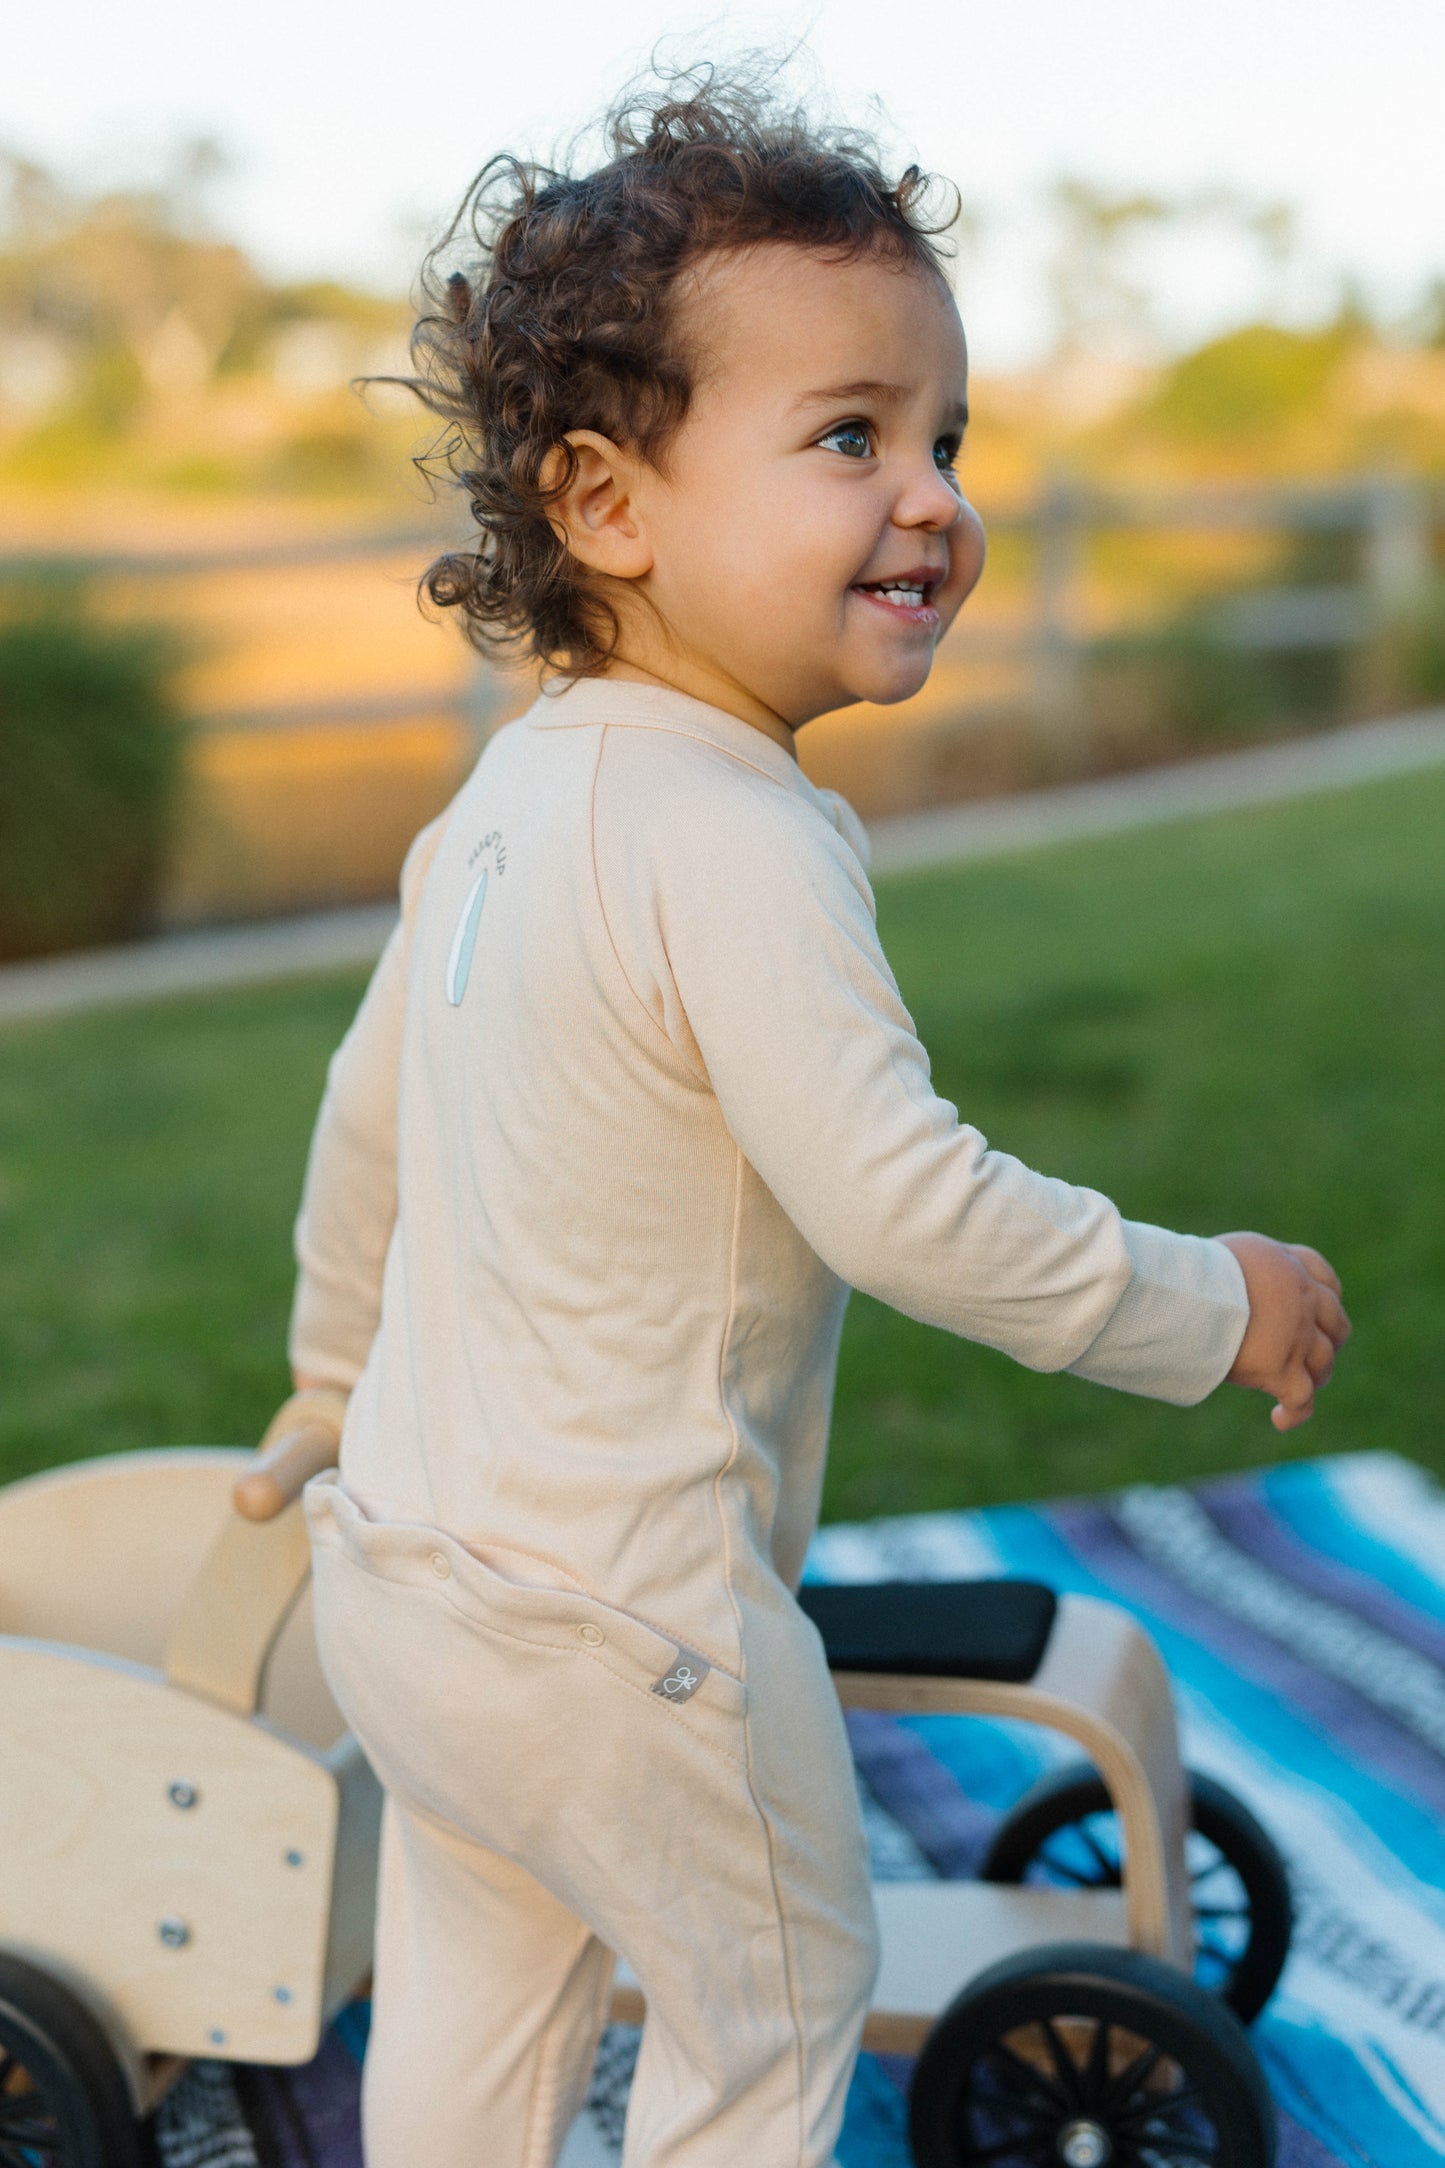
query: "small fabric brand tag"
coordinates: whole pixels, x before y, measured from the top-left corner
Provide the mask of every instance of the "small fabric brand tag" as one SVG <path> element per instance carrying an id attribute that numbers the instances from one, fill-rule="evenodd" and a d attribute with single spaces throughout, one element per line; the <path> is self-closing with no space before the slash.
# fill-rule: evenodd
<path id="1" fill-rule="evenodd" d="M 693 1695 L 706 1677 L 711 1667 L 706 1660 L 679 1646 L 675 1653 L 673 1664 L 667 1672 L 653 1684 L 651 1692 L 676 1703 L 685 1702 Z"/>

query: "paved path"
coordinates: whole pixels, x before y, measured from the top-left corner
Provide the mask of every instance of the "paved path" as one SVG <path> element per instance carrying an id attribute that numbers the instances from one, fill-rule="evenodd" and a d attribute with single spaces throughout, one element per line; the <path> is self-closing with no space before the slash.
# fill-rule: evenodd
<path id="1" fill-rule="evenodd" d="M 242 926 L 173 933 L 140 943 L 0 967 L 0 1025 L 13 1020 L 101 1008 L 371 965 L 377 957 L 397 916 L 393 905 L 380 905 Z"/>
<path id="2" fill-rule="evenodd" d="M 881 823 L 873 830 L 875 875 L 977 859 L 1235 809 L 1270 804 L 1445 763 L 1445 707 L 1389 720 L 1350 726 L 1305 739 L 997 800 L 934 810 Z"/>
<path id="3" fill-rule="evenodd" d="M 1351 726 L 1303 740 L 1010 798 L 939 809 L 874 825 L 874 873 L 878 875 L 989 857 L 1250 806 L 1263 805 L 1445 764 L 1445 707 L 1386 721 Z M 0 967 L 0 1023 L 368 966 L 379 953 L 396 915 L 392 906 L 370 906 L 248 926 L 174 933 L 130 946 Z"/>

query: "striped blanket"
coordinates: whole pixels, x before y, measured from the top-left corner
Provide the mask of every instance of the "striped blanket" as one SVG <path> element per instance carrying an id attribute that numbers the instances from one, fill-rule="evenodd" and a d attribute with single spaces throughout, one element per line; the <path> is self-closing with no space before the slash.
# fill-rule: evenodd
<path id="1" fill-rule="evenodd" d="M 1156 1637 L 1176 1683 L 1187 1760 L 1226 1782 L 1254 1808 L 1288 1856 L 1298 1917 L 1290 1962 L 1253 2034 L 1280 2109 L 1280 2168 L 1439 2168 L 1445 2145 L 1445 1496 L 1414 1466 L 1388 1455 L 1365 1454 L 1288 1465 L 1192 1488 L 1141 1488 L 1112 1498 L 915 1517 L 823 1529 L 810 1556 L 809 1579 L 853 1582 L 1017 1573 L 1128 1605 Z M 1026 1726 L 955 1718 L 903 1719 L 860 1712 L 849 1719 L 877 1877 L 967 1876 L 1001 1814 L 1068 1746 Z M 197 2066 L 165 2104 L 156 2132 L 163 2168 L 360 2168 L 355 2092 L 366 2012 L 345 2012 L 314 2064 L 296 2074 Z M 839 2153 L 840 2168 L 908 2168 L 904 2063 L 865 2055 L 859 2064 Z M 564 2168 L 615 2168 L 637 2036 L 615 2027 L 605 2037 L 587 2111 L 572 2134 Z"/>

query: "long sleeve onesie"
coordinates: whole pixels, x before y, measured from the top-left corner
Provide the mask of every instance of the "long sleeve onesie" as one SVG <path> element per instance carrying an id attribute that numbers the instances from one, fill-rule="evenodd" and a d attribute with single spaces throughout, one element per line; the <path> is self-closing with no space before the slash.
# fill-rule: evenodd
<path id="1" fill-rule="evenodd" d="M 1242 1274 L 1222 1245 L 1124 1221 L 1109 1201 L 997 1153 L 942 1100 L 877 940 L 862 828 L 841 801 L 812 787 L 782 747 L 740 721 L 668 690 L 582 681 L 499 733 L 445 817 L 419 839 L 404 874 L 402 920 L 331 1071 L 302 1201 L 292 1355 L 298 1370 L 352 1389 L 339 1476 L 309 1487 L 321 1653 L 338 1700 L 387 1785 L 374 2014 L 364 2102 L 369 2168 L 550 2167 L 582 2093 L 617 1951 L 640 1980 L 649 2010 L 627 2122 L 626 2168 L 827 2168 L 873 1981 L 876 1943 L 861 1822 L 843 1725 L 817 1638 L 792 1597 L 816 1513 L 847 1287 L 1025 1361 L 1186 1403 L 1210 1391 L 1230 1365 L 1246 1319 Z"/>
<path id="2" fill-rule="evenodd" d="M 1239 1265 L 1221 1244 L 1126 1221 L 1103 1195 L 1036 1173 L 995 1149 L 941 1097 L 876 935 L 862 824 L 760 731 L 680 693 L 583 680 L 500 732 L 448 813 L 415 844 L 403 880 L 403 916 L 330 1075 L 300 1213 L 292 1357 L 299 1370 L 355 1389 L 344 1454 L 348 1482 L 375 1507 L 547 1557 L 641 1610 L 667 1609 L 688 1582 L 685 1626 L 697 1645 L 737 1653 L 724 1585 L 730 1558 L 765 1553 L 785 1581 L 796 1581 L 816 1508 L 847 1287 L 1025 1362 L 1184 1404 L 1204 1397 L 1230 1368 L 1248 1313 Z"/>

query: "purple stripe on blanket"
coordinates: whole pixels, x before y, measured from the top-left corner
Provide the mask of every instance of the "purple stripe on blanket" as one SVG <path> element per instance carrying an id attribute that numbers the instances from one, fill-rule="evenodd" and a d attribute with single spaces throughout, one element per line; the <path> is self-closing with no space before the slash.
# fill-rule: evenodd
<path id="1" fill-rule="evenodd" d="M 1275 2168 L 1339 2168 L 1339 2157 L 1283 2109 L 1278 2109 L 1278 2148 Z"/>
<path id="2" fill-rule="evenodd" d="M 291 2071 L 243 2065 L 234 2072 L 235 2099 L 251 2141 L 258 2168 L 321 2168 L 293 2094 Z M 232 2153 L 229 2144 L 217 2157 L 228 2163 Z M 213 2156 L 208 2148 L 199 2157 L 208 2163 Z"/>
<path id="3" fill-rule="evenodd" d="M 237 2070 L 238 2094 L 261 2168 L 363 2168 L 357 2060 L 336 2028 L 329 2029 L 313 2062 L 295 2069 L 252 2067 Z"/>
<path id="4" fill-rule="evenodd" d="M 305 2130 L 309 2133 L 316 2160 L 327 2168 L 363 2168 L 359 2098 L 356 2060 L 335 2031 L 330 2031 L 314 2061 L 290 2074 L 291 2090 Z"/>
<path id="5" fill-rule="evenodd" d="M 999 1817 L 969 1799 L 948 1770 L 895 1716 L 856 1708 L 845 1715 L 855 1765 L 880 1805 L 904 1827 L 942 1878 L 961 1879 L 975 1876 Z"/>
<path id="6" fill-rule="evenodd" d="M 1131 1602 L 1210 1649 L 1220 1660 L 1310 1720 L 1342 1753 L 1370 1768 L 1378 1779 L 1445 1817 L 1445 1762 L 1350 1689 L 1319 1672 L 1281 1645 L 1188 1589 L 1142 1557 L 1110 1514 L 1087 1503 L 1050 1508 L 1048 1518 L 1079 1558 L 1125 1602 Z"/>
<path id="7" fill-rule="evenodd" d="M 1383 1583 L 1304 1545 L 1291 1528 L 1271 1510 L 1256 1483 L 1235 1478 L 1217 1481 L 1193 1493 L 1225 1538 L 1303 1591 L 1348 1611 L 1445 1669 L 1445 1628 L 1402 1600 Z"/>

